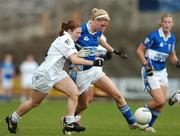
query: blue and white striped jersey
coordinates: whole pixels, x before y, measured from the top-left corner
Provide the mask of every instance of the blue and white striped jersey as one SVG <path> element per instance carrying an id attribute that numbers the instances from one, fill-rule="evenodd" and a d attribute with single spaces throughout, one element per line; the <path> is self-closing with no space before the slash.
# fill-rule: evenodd
<path id="1" fill-rule="evenodd" d="M 166 59 L 169 55 L 170 53 L 175 51 L 175 44 L 176 40 L 175 36 L 171 33 L 169 31 L 169 33 L 168 37 L 165 37 L 163 32 L 162 28 L 159 29 L 151 33 L 147 36 L 146 37 L 143 43 L 147 50 L 146 51 L 145 56 L 148 61 L 154 68 L 154 70 L 161 70 L 165 68 L 166 66 Z"/>
<path id="2" fill-rule="evenodd" d="M 96 57 L 96 54 L 97 48 L 99 45 L 99 41 L 102 34 L 102 32 L 101 31 L 93 33 L 91 32 L 90 21 L 88 23 L 84 24 L 81 25 L 82 30 L 81 35 L 77 42 L 76 43 L 76 48 L 79 50 L 83 48 L 86 48 L 84 49 L 90 50 L 90 52 L 89 56 L 88 56 L 83 59 L 94 61 Z M 86 70 L 92 67 L 93 66 L 89 66 L 79 65 L 77 66 L 81 69 L 79 70 Z"/>

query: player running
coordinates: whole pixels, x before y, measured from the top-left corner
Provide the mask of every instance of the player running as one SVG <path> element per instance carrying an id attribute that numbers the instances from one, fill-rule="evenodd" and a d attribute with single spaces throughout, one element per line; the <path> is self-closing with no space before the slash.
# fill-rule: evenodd
<path id="1" fill-rule="evenodd" d="M 65 23 L 62 23 L 62 30 L 61 30 L 59 35 L 54 41 L 51 45 L 47 53 L 45 60 L 36 70 L 32 80 L 33 91 L 32 94 L 32 98 L 21 104 L 11 115 L 6 117 L 6 122 L 8 126 L 8 129 L 10 133 L 16 133 L 17 129 L 17 124 L 23 115 L 24 115 L 28 112 L 35 107 L 37 107 L 48 94 L 48 91 L 53 88 L 54 88 L 59 91 L 63 92 L 68 96 L 67 109 L 67 114 L 65 117 L 66 121 L 64 122 L 63 123 L 63 132 L 74 131 L 78 132 L 86 130 L 75 122 L 74 114 L 76 107 L 79 94 L 79 91 L 73 81 L 63 69 L 65 61 L 68 59 L 74 64 L 90 65 L 90 66 L 94 65 L 95 66 L 102 66 L 103 62 L 103 61 L 99 59 L 100 60 L 89 61 L 82 59 L 77 56 L 77 51 L 74 45 L 74 41 L 75 41 L 79 38 L 81 33 L 81 29 L 80 24 L 74 21 L 71 20 Z"/>
<path id="2" fill-rule="evenodd" d="M 147 108 L 151 111 L 152 115 L 152 118 L 149 124 L 149 127 L 146 128 L 145 131 L 152 132 L 156 132 L 156 130 L 152 127 L 159 115 L 166 102 L 166 97 L 168 85 L 168 80 L 166 66 L 166 59 L 169 57 L 173 64 L 174 63 L 179 69 L 180 65 L 178 59 L 175 52 L 175 45 L 176 39 L 174 35 L 170 32 L 172 28 L 173 24 L 173 18 L 171 14 L 167 13 L 162 16 L 160 22 L 160 28 L 157 30 L 151 33 L 145 38 L 144 42 L 140 44 L 136 51 L 142 64 L 142 72 L 141 70 L 143 80 L 144 80 L 145 91 L 147 91 L 153 99 L 148 102 L 145 106 Z"/>
<path id="3" fill-rule="evenodd" d="M 95 85 L 102 90 L 107 93 L 115 100 L 118 110 L 122 113 L 128 124 L 130 128 L 138 128 L 142 129 L 146 126 L 142 126 L 138 124 L 137 124 L 131 112 L 130 108 L 126 102 L 123 96 L 118 89 L 107 75 L 101 70 L 96 69 L 95 67 L 89 66 L 77 65 L 75 65 L 71 67 L 71 73 L 74 73 L 70 76 L 74 78 L 79 89 L 81 94 L 79 97 L 78 104 L 75 115 L 77 117 L 86 106 L 89 93 L 88 94 L 89 87 L 93 84 Z M 105 10 L 101 9 L 94 8 L 92 11 L 91 19 L 90 21 L 86 23 L 81 25 L 82 29 L 81 37 L 78 40 L 76 46 L 79 51 L 82 47 L 83 48 L 90 51 L 89 55 L 85 57 L 86 60 L 90 60 L 94 61 L 96 58 L 96 52 L 97 48 L 100 44 L 105 48 L 111 53 L 117 55 L 119 55 L 122 59 L 126 59 L 127 57 L 126 53 L 121 50 L 119 51 L 115 50 L 101 37 L 102 35 L 102 30 L 104 30 L 108 25 L 110 21 L 110 18 L 108 14 Z M 78 121 L 78 117 L 77 120 L 75 121 Z"/>

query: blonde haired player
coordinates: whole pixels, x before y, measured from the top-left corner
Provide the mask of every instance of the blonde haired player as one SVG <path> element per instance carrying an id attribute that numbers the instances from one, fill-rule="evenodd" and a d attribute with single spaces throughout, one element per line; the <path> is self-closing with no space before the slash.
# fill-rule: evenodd
<path id="1" fill-rule="evenodd" d="M 86 130 L 84 129 L 86 128 L 82 127 L 75 122 L 74 114 L 79 94 L 79 89 L 78 91 L 77 87 L 69 76 L 63 69 L 65 61 L 68 59 L 73 63 L 76 64 L 88 65 L 93 66 L 91 65 L 98 66 L 102 66 L 103 62 L 102 60 L 89 61 L 82 59 L 77 56 L 77 51 L 74 45 L 74 41 L 75 41 L 80 37 L 81 33 L 81 31 L 80 24 L 75 21 L 71 20 L 70 21 L 63 23 L 62 24 L 62 29 L 60 32 L 58 37 L 54 40 L 49 49 L 47 53 L 47 55 L 44 61 L 36 70 L 33 77 L 32 82 L 32 84 L 33 90 L 31 99 L 28 100 L 20 105 L 11 115 L 7 116 L 5 120 L 8 126 L 8 129 L 10 133 L 16 133 L 17 129 L 17 124 L 23 115 L 24 115 L 32 109 L 36 107 L 45 99 L 48 94 L 48 91 L 53 88 L 54 88 L 59 91 L 63 92 L 68 96 L 67 109 L 67 113 L 65 117 L 66 121 L 63 124 L 63 132 L 65 133 L 70 131 L 74 131 L 78 132 Z"/>
<path id="2" fill-rule="evenodd" d="M 178 69 L 180 66 L 175 51 L 175 47 L 176 39 L 174 35 L 170 32 L 172 28 L 173 24 L 173 18 L 171 14 L 167 13 L 162 16 L 160 22 L 160 28 L 157 30 L 152 32 L 148 35 L 146 37 L 144 41 L 138 47 L 136 51 L 142 64 L 142 70 L 141 72 L 144 83 L 145 91 L 153 98 L 144 106 L 147 108 L 151 111 L 152 115 L 152 119 L 149 123 L 149 127 L 146 128 L 145 131 L 150 132 L 156 132 L 156 130 L 152 127 L 156 120 L 160 114 L 166 102 L 166 98 L 168 86 L 168 81 L 166 65 L 166 60 L 169 56 L 170 59 L 176 66 Z"/>
<path id="3" fill-rule="evenodd" d="M 138 128 L 142 129 L 145 127 L 136 123 L 136 122 L 131 112 L 130 108 L 126 102 L 123 96 L 118 89 L 111 80 L 102 70 L 98 70 L 94 67 L 90 66 L 76 65 L 75 66 L 71 66 L 71 70 L 70 74 L 71 76 L 74 80 L 80 91 L 80 94 L 78 102 L 78 106 L 77 106 L 75 115 L 78 116 L 82 110 L 86 108 L 87 104 L 88 104 L 86 99 L 88 99 L 88 91 L 91 84 L 95 85 L 102 90 L 107 93 L 115 100 L 118 110 L 122 113 L 128 124 L 130 128 Z M 86 23 L 82 24 L 81 27 L 82 28 L 81 37 L 77 40 L 76 45 L 77 49 L 79 49 L 83 48 L 90 51 L 90 54 L 83 59 L 89 60 L 93 60 L 92 61 L 96 59 L 96 54 L 97 48 L 100 44 L 105 48 L 111 53 L 117 55 L 119 55 L 122 59 L 126 59 L 127 57 L 126 53 L 121 50 L 122 51 L 117 51 L 112 48 L 101 36 L 102 36 L 102 32 L 108 25 L 110 21 L 110 18 L 106 10 L 94 8 L 93 10 L 92 8 L 91 20 Z"/>

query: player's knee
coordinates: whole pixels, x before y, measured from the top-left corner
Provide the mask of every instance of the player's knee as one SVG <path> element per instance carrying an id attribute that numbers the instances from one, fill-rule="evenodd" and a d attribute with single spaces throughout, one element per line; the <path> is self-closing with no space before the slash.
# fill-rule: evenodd
<path id="1" fill-rule="evenodd" d="M 163 98 L 156 101 L 158 107 L 163 107 L 166 103 L 166 99 Z"/>
<path id="2" fill-rule="evenodd" d="M 70 95 L 69 94 L 69 98 L 74 101 L 78 101 L 79 93 L 74 93 Z"/>

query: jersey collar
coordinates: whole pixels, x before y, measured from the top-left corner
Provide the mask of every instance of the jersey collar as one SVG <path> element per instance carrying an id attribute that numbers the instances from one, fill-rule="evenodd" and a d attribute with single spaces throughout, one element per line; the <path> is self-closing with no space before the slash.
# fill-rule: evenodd
<path id="1" fill-rule="evenodd" d="M 94 34 L 91 29 L 91 20 L 89 20 L 86 24 L 87 29 L 89 33 L 93 35 L 97 33 L 98 32 L 94 32 Z"/>
<path id="2" fill-rule="evenodd" d="M 160 27 L 159 32 L 160 37 L 164 37 L 162 38 L 166 41 L 171 37 L 171 33 L 169 32 L 167 37 L 166 38 L 163 32 L 162 27 L 161 29 Z"/>

